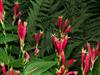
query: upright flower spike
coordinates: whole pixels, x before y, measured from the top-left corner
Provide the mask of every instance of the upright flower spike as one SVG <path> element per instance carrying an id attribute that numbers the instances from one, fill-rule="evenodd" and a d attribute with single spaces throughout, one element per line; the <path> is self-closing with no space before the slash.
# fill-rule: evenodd
<path id="1" fill-rule="evenodd" d="M 20 14 L 19 10 L 20 6 L 19 2 L 15 2 L 14 7 L 14 19 L 16 19 Z"/>
<path id="2" fill-rule="evenodd" d="M 27 22 L 24 22 L 24 26 L 22 23 L 21 19 L 19 19 L 18 24 L 18 36 L 20 40 L 20 47 L 22 47 L 23 46 L 26 34 L 27 26 Z"/>
<path id="3" fill-rule="evenodd" d="M 43 33 L 41 30 L 40 32 L 36 33 L 35 33 L 33 37 L 36 42 L 36 46 L 38 46 L 38 45 Z"/>
<path id="4" fill-rule="evenodd" d="M 4 9 L 3 2 L 4 1 L 0 0 L 0 23 L 1 23 L 3 19 Z"/>
<path id="5" fill-rule="evenodd" d="M 1 63 L 2 71 L 3 75 L 6 75 L 6 68 L 4 64 L 5 63 Z"/>
<path id="6" fill-rule="evenodd" d="M 25 60 L 26 58 L 26 62 L 28 62 L 30 58 L 30 55 L 26 50 L 25 55 L 26 53 L 26 57 Z"/>
<path id="7" fill-rule="evenodd" d="M 13 68 L 11 67 L 9 71 L 9 74 L 7 75 L 13 75 Z"/>
<path id="8" fill-rule="evenodd" d="M 88 52 L 89 52 L 92 64 L 93 65 L 97 56 L 98 56 L 99 52 L 99 50 L 100 44 L 98 42 L 96 48 L 92 48 L 90 44 L 91 43 L 87 43 Z"/>
<path id="9" fill-rule="evenodd" d="M 60 16 L 59 15 L 57 24 L 60 31 L 60 36 L 61 34 L 60 38 L 61 37 L 60 39 L 56 37 L 57 36 L 53 34 L 52 37 L 53 42 L 55 47 L 58 58 L 58 67 L 59 67 L 56 73 L 56 75 L 72 75 L 70 74 L 75 75 L 78 73 L 75 71 L 73 71 L 69 72 L 68 69 L 70 65 L 76 61 L 77 60 L 73 60 L 75 59 L 69 61 L 67 64 L 67 67 L 66 64 L 66 59 L 64 50 L 68 43 L 68 36 L 66 36 L 66 33 L 70 31 L 71 30 L 71 26 L 66 27 L 68 23 L 68 19 L 65 20 L 63 24 L 63 21 L 62 16 Z"/>

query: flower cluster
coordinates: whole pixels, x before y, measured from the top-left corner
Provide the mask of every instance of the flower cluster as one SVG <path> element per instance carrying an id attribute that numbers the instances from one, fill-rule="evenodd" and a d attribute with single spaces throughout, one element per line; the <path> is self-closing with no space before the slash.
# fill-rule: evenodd
<path id="1" fill-rule="evenodd" d="M 22 57 L 24 58 L 25 55 L 25 62 L 27 63 L 28 62 L 30 58 L 30 54 L 26 51 L 24 51 L 23 47 L 24 49 L 24 43 L 26 35 L 27 27 L 27 22 L 24 22 L 24 26 L 22 23 L 21 19 L 19 19 L 18 24 L 18 35 L 20 42 L 20 48 L 22 52 Z M 23 58 L 23 60 L 24 60 L 24 59 Z"/>
<path id="2" fill-rule="evenodd" d="M 69 72 L 68 70 L 69 66 L 73 64 L 76 60 L 74 59 L 69 60 L 66 64 L 66 59 L 64 50 L 68 42 L 68 36 L 66 36 L 60 40 L 54 35 L 52 35 L 52 37 L 56 51 L 58 58 L 59 56 L 59 61 L 60 59 L 62 63 L 60 68 L 57 72 L 56 75 L 68 75 L 72 74 L 76 75 L 77 73 L 78 72 L 74 71 Z"/>
<path id="3" fill-rule="evenodd" d="M 63 24 L 63 21 L 62 16 L 59 16 L 58 19 L 58 24 L 57 24 L 60 30 L 62 35 L 67 35 L 65 34 L 71 30 L 71 26 L 69 24 L 68 28 L 66 25 L 68 24 L 68 17 L 64 22 Z"/>
<path id="4" fill-rule="evenodd" d="M 68 75 L 72 74 L 77 75 L 77 71 L 69 71 L 68 69 L 70 66 L 71 65 L 77 60 L 73 59 L 72 59 L 67 62 L 66 61 L 65 52 L 64 52 L 66 45 L 67 47 L 68 41 L 68 36 L 65 34 L 70 31 L 71 27 L 70 25 L 67 29 L 65 29 L 67 22 L 68 24 L 68 19 L 65 20 L 64 25 L 62 25 L 62 17 L 61 15 L 58 19 L 58 26 L 61 32 L 61 34 L 62 34 L 60 39 L 58 38 L 57 37 L 54 33 L 52 36 L 52 39 L 55 47 L 58 58 L 58 66 L 60 66 L 60 69 L 59 67 L 56 73 L 56 75 Z M 61 61 L 61 65 L 60 63 Z"/>
<path id="5" fill-rule="evenodd" d="M 82 67 L 83 75 L 88 75 L 88 72 L 91 70 L 92 73 L 92 69 L 96 60 L 98 57 L 99 53 L 100 43 L 97 43 L 96 48 L 93 48 L 92 50 L 90 43 L 87 43 L 87 46 L 88 52 L 87 54 L 85 49 L 82 49 L 81 59 L 82 63 Z"/>
<path id="6" fill-rule="evenodd" d="M 18 24 L 18 36 L 20 40 L 20 47 L 21 49 L 24 45 L 24 42 L 26 34 L 27 25 L 27 21 L 26 23 L 25 21 L 23 25 L 21 19 L 19 19 Z"/>
<path id="7" fill-rule="evenodd" d="M 8 70 L 8 75 L 19 75 L 20 71 L 19 73 L 19 70 L 15 70 L 11 67 L 9 71 Z M 3 75 L 6 75 L 6 68 L 4 64 L 5 63 L 1 63 L 1 67 Z"/>
<path id="8" fill-rule="evenodd" d="M 36 43 L 35 50 L 34 51 L 34 55 L 37 56 L 38 56 L 39 52 L 38 46 L 39 44 L 39 42 L 42 36 L 43 32 L 41 31 L 37 33 L 35 33 L 33 37 Z"/>

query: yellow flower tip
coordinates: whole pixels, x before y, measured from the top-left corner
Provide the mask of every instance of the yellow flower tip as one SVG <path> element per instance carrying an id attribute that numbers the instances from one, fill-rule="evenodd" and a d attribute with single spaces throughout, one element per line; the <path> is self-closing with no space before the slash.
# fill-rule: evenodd
<path id="1" fill-rule="evenodd" d="M 66 35 L 65 37 L 66 39 L 69 38 L 71 38 Z"/>
<path id="2" fill-rule="evenodd" d="M 16 0 L 15 4 L 19 4 L 18 0 L 17 2 Z"/>
<path id="3" fill-rule="evenodd" d="M 52 37 L 56 35 L 54 34 L 51 35 Z"/>
<path id="4" fill-rule="evenodd" d="M 82 48 L 82 53 L 86 53 L 86 49 Z"/>
<path id="5" fill-rule="evenodd" d="M 40 34 L 43 34 L 43 31 L 40 31 Z"/>
<path id="6" fill-rule="evenodd" d="M 4 63 L 1 63 L 1 66 L 4 66 Z"/>
<path id="7" fill-rule="evenodd" d="M 63 16 L 59 16 L 58 18 L 63 18 Z"/>
<path id="8" fill-rule="evenodd" d="M 11 67 L 10 70 L 11 72 L 13 69 L 13 67 Z"/>
<path id="9" fill-rule="evenodd" d="M 71 37 L 66 36 L 68 37 L 69 40 Z"/>
<path id="10" fill-rule="evenodd" d="M 27 22 L 24 22 L 24 26 L 27 26 Z"/>

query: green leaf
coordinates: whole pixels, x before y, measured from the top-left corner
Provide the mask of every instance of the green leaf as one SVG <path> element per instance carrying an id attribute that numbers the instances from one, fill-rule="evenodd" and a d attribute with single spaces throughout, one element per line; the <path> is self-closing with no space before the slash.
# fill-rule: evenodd
<path id="1" fill-rule="evenodd" d="M 17 26 L 7 25 L 5 27 L 6 32 L 7 31 L 17 30 Z M 0 31 L 2 31 L 2 27 L 0 25 Z"/>
<path id="2" fill-rule="evenodd" d="M 72 52 L 76 45 L 77 47 L 79 43 L 77 42 L 72 43 L 68 44 L 66 52 L 66 58 L 69 58 Z"/>
<path id="3" fill-rule="evenodd" d="M 41 75 L 41 74 L 49 69 L 57 63 L 53 61 L 38 61 L 33 63 L 32 63 L 28 65 L 27 66 L 25 70 L 25 75 Z"/>
<path id="4" fill-rule="evenodd" d="M 94 65 L 93 71 L 93 75 L 99 75 L 100 73 L 100 56 L 99 56 Z"/>
<path id="5" fill-rule="evenodd" d="M 8 64 L 8 60 L 9 60 L 8 56 L 4 49 L 1 49 L 0 47 L 0 63 L 3 63 Z"/>
<path id="6" fill-rule="evenodd" d="M 7 34 L 6 37 L 6 39 L 3 34 L 0 34 L 0 44 L 4 44 L 4 42 L 9 42 L 17 40 L 17 35 L 13 34 Z"/>
<path id="7" fill-rule="evenodd" d="M 11 60 L 10 64 L 9 62 L 10 66 L 13 66 L 15 68 L 23 67 L 24 63 L 22 61 L 24 60 L 20 59 L 15 59 Z"/>
<path id="8" fill-rule="evenodd" d="M 51 54 L 51 55 L 43 57 L 44 60 L 48 61 L 52 60 L 57 56 L 55 54 Z"/>
<path id="9" fill-rule="evenodd" d="M 43 75 L 55 75 L 49 71 L 45 71 L 47 72 L 43 73 Z"/>

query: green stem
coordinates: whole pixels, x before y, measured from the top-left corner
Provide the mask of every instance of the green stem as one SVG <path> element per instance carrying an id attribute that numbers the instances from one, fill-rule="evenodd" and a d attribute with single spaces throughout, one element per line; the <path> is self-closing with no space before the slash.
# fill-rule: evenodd
<path id="1" fill-rule="evenodd" d="M 2 32 L 4 36 L 4 40 L 3 38 L 5 46 L 5 48 L 4 49 L 7 55 L 8 56 L 8 51 L 7 53 L 8 45 L 6 41 L 7 36 L 6 35 L 5 25 L 4 22 L 1 22 L 1 23 L 3 30 Z M 6 58 L 8 58 L 8 64 L 9 64 L 9 57 Z M 9 69 L 9 65 L 8 65 L 8 69 Z"/>
<path id="2" fill-rule="evenodd" d="M 24 47 L 24 41 L 23 44 L 21 47 L 22 59 L 22 61 L 24 65 L 23 69 L 25 69 L 26 62 L 25 61 L 25 56 L 24 58 L 25 54 Z"/>
<path id="3" fill-rule="evenodd" d="M 81 68 L 82 74 L 83 75 L 84 75 L 83 64 Z"/>
<path id="4" fill-rule="evenodd" d="M 93 64 L 92 67 L 90 70 L 91 71 L 90 75 L 92 75 L 93 71 Z"/>
<path id="5" fill-rule="evenodd" d="M 91 75 L 92 75 L 92 70 L 90 74 Z"/>
<path id="6" fill-rule="evenodd" d="M 16 20 L 15 16 L 13 16 L 12 26 L 14 26 L 14 24 Z"/>

